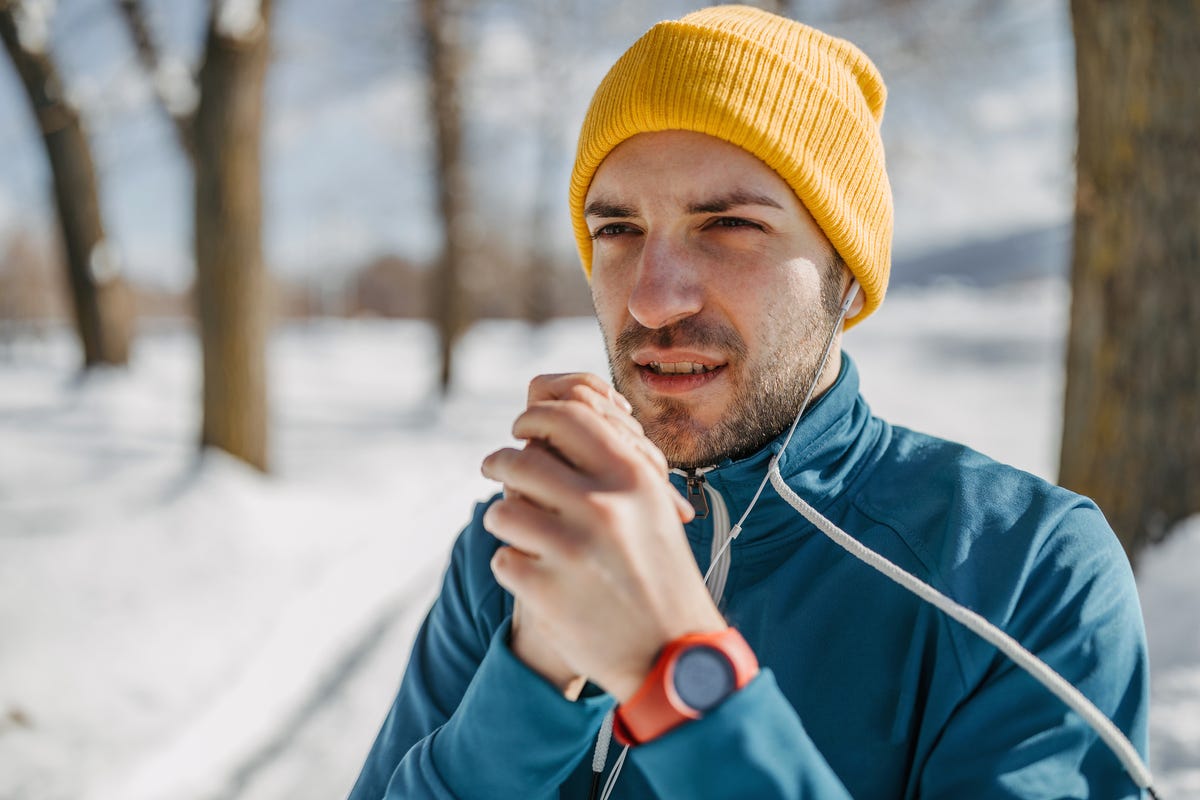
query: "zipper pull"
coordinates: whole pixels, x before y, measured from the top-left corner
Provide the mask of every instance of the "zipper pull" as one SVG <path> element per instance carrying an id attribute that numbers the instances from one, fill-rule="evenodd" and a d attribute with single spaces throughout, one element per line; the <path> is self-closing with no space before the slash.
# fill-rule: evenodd
<path id="1" fill-rule="evenodd" d="M 703 485 L 705 481 L 704 476 L 696 469 L 687 471 L 686 484 L 687 498 L 691 504 L 698 520 L 703 520 L 708 517 L 710 510 L 705 491 Z"/>

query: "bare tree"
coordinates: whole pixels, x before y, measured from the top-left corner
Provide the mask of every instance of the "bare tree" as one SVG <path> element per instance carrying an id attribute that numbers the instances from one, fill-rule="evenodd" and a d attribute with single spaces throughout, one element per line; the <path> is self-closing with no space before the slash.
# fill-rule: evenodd
<path id="1" fill-rule="evenodd" d="M 144 7 L 140 0 L 118 0 L 117 6 L 133 41 L 139 62 L 149 77 L 161 110 L 165 113 L 175 130 L 179 144 L 194 168 L 196 154 L 194 124 L 198 97 L 195 79 L 184 65 L 166 59 L 154 36 Z"/>
<path id="2" fill-rule="evenodd" d="M 61 78 L 48 49 L 47 19 L 31 19 L 31 13 L 16 0 L 0 0 L 0 36 L 28 97 L 42 136 L 52 176 L 55 203 L 66 257 L 67 274 L 76 325 L 82 345 L 85 368 L 101 364 L 126 364 L 133 330 L 133 313 L 131 293 L 121 276 L 116 250 L 106 239 L 99 202 L 97 179 L 89 144 L 78 110 L 67 100 Z"/>
<path id="3" fill-rule="evenodd" d="M 217 447 L 264 471 L 268 464 L 268 420 L 265 354 L 269 320 L 268 287 L 262 244 L 261 140 L 264 83 L 269 54 L 268 39 L 271 0 L 244 1 L 218 0 L 212 3 L 202 63 L 193 86 L 166 60 L 156 43 L 140 0 L 120 0 L 119 5 L 142 63 L 153 81 L 161 106 L 172 122 L 180 144 L 193 168 L 197 316 L 203 352 L 203 413 L 201 445 Z"/>
<path id="4" fill-rule="evenodd" d="M 536 140 L 537 146 L 536 161 L 531 181 L 534 193 L 527 249 L 528 262 L 524 270 L 523 315 L 531 324 L 542 325 L 556 312 L 554 288 L 557 276 L 554 227 L 558 220 L 554 212 L 562 202 L 563 188 L 556 168 L 559 157 L 568 144 L 561 107 L 561 96 L 569 84 L 570 76 L 567 61 L 557 49 L 563 41 L 568 41 L 568 11 L 551 0 L 540 0 L 534 7 L 531 21 L 535 50 L 535 69 L 533 79 L 537 96 Z"/>
<path id="5" fill-rule="evenodd" d="M 433 310 L 440 351 L 439 385 L 443 393 L 448 392 L 452 378 L 454 346 L 468 324 L 469 314 L 461 284 L 464 270 L 472 249 L 468 210 L 469 186 L 463 152 L 462 115 L 462 74 L 463 60 L 460 33 L 462 14 L 459 5 L 464 0 L 420 0 L 419 7 L 424 38 L 430 103 L 435 129 L 437 203 L 444 227 L 439 267 L 434 283 Z"/>
<path id="6" fill-rule="evenodd" d="M 1200 73 L 1200 5 L 1193 0 L 1112 3 L 1101 0 L 1072 0 L 1078 87 L 1078 164 L 1071 312 L 1060 480 L 1066 486 L 1093 497 L 1104 510 L 1131 559 L 1146 545 L 1164 536 L 1170 524 L 1200 509 L 1200 190 L 1200 96 L 1195 79 Z"/>

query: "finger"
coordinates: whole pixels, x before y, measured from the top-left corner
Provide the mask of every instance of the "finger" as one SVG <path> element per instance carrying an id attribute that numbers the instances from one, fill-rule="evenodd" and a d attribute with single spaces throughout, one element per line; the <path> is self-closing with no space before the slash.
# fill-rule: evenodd
<path id="1" fill-rule="evenodd" d="M 523 609 L 523 605 L 519 599 L 514 598 L 514 605 L 510 633 L 510 637 L 515 636 L 522 625 Z"/>
<path id="2" fill-rule="evenodd" d="M 624 434 L 605 420 L 591 407 L 573 401 L 542 401 L 528 408 L 515 420 L 512 434 L 519 439 L 544 441 L 582 474 L 594 478 L 613 479 L 623 483 L 631 477 L 627 470 L 634 464 L 645 464 L 645 458 L 631 442 L 632 437 L 628 432 Z"/>
<path id="3" fill-rule="evenodd" d="M 486 530 L 508 545 L 516 548 L 530 557 L 547 560 L 552 563 L 561 561 L 578 553 L 580 548 L 577 538 L 561 516 L 536 505 L 523 497 L 516 499 L 501 499 L 490 505 L 483 517 L 483 523 Z"/>
<path id="4" fill-rule="evenodd" d="M 607 397 L 628 413 L 633 410 L 627 399 L 613 388 L 609 383 L 593 373 L 574 373 L 551 374 L 537 376 L 530 382 L 527 403 L 531 404 L 545 400 L 556 400 L 567 399 L 567 393 L 576 385 L 588 386 L 602 396 Z"/>
<path id="5" fill-rule="evenodd" d="M 536 559 L 529 555 L 511 546 L 506 546 L 499 547 L 491 558 L 490 565 L 493 574 L 499 584 L 517 598 L 519 594 L 518 588 L 525 584 L 536 569 Z"/>
<path id="6" fill-rule="evenodd" d="M 667 470 L 666 460 L 652 443 L 646 438 L 642 424 L 635 418 L 613 402 L 610 398 L 600 395 L 591 386 L 576 384 L 564 392 L 560 400 L 579 402 L 587 406 L 597 413 L 603 420 L 613 425 L 619 433 L 629 434 L 631 443 L 645 450 L 646 454 L 656 466 L 661 464 L 663 471 Z M 536 405 L 547 401 L 540 401 Z"/>
<path id="7" fill-rule="evenodd" d="M 593 386 L 582 383 L 576 383 L 561 393 L 560 397 L 552 398 L 558 400 L 569 400 L 581 402 L 592 408 L 604 418 L 619 426 L 623 426 L 639 436 L 644 436 L 644 430 L 641 424 L 624 406 L 617 402 L 610 396 L 597 391 Z"/>
<path id="8" fill-rule="evenodd" d="M 681 523 L 687 524 L 693 520 L 696 515 L 695 509 L 689 501 L 675 490 L 673 486 L 669 488 L 674 501 Z"/>
<path id="9" fill-rule="evenodd" d="M 669 473 L 669 464 L 659 448 L 643 435 L 635 434 L 628 441 L 648 460 L 653 469 L 665 478 Z"/>
<path id="10" fill-rule="evenodd" d="M 538 441 L 530 441 L 523 449 L 503 448 L 487 456 L 481 464 L 481 473 L 486 477 L 504 484 L 506 495 L 517 494 L 550 511 L 559 511 L 585 488 L 582 476 L 574 469 L 572 464 L 553 452 L 551 448 Z"/>
<path id="11" fill-rule="evenodd" d="M 526 605 L 531 613 L 544 605 L 550 579 L 539 560 L 510 546 L 501 546 L 494 554 L 490 563 L 493 574 L 498 584 Z"/>
<path id="12" fill-rule="evenodd" d="M 529 405 L 551 400 L 573 400 L 581 402 L 596 410 L 602 417 L 617 425 L 626 427 L 637 436 L 644 436 L 643 426 L 632 414 L 628 401 L 600 378 L 590 373 L 570 373 L 572 374 L 540 376 L 531 381 L 529 395 Z"/>

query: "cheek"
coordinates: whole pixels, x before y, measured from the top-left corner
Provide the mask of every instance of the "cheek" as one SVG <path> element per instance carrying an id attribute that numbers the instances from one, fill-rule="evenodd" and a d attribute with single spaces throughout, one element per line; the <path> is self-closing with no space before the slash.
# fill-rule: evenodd
<path id="1" fill-rule="evenodd" d="M 607 348 L 611 350 L 615 337 L 623 330 L 627 313 L 627 302 L 618 291 L 607 282 L 598 278 L 595 272 L 590 285 L 592 302 L 596 318 L 604 338 Z"/>
<path id="2" fill-rule="evenodd" d="M 759 355 L 792 351 L 809 337 L 820 314 L 820 280 L 810 279 L 807 271 L 795 271 L 777 266 L 769 275 L 758 275 L 759 280 L 745 283 L 739 287 L 737 312 L 738 326 L 749 344 Z"/>
<path id="3" fill-rule="evenodd" d="M 627 307 L 631 289 L 626 278 L 629 272 L 611 264 L 606 263 L 594 265 L 589 286 L 593 304 L 598 316 L 611 318 L 614 313 L 619 314 L 623 313 Z"/>

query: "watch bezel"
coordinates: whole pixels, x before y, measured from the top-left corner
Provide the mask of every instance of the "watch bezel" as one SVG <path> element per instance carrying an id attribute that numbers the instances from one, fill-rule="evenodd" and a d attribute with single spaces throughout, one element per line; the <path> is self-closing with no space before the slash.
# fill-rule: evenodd
<path id="1" fill-rule="evenodd" d="M 676 697 L 685 709 L 700 714 L 705 714 L 718 706 L 737 689 L 737 676 L 735 666 L 723 650 L 707 643 L 697 643 L 683 648 L 676 653 L 672 661 L 670 679 L 671 687 Z M 702 691 L 703 696 L 697 696 L 695 685 L 688 685 L 681 680 L 694 676 L 697 663 L 707 666 L 719 664 L 720 670 L 710 674 L 721 676 L 723 685 L 716 691 Z M 704 658 L 702 662 L 695 662 L 697 657 Z"/>

